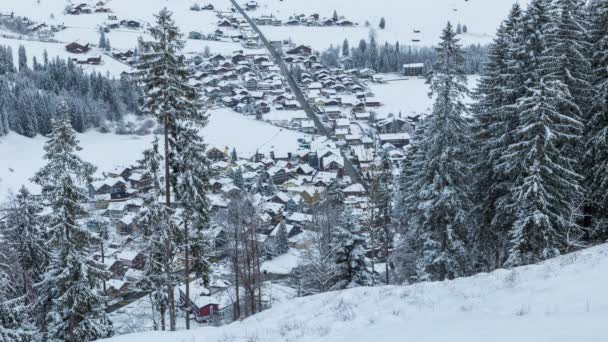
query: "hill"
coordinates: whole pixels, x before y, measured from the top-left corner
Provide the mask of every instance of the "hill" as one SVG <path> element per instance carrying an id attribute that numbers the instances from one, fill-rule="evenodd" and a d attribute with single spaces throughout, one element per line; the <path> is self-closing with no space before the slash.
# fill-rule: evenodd
<path id="1" fill-rule="evenodd" d="M 608 331 L 605 321 L 608 316 L 608 298 L 605 285 L 608 280 L 608 244 L 567 255 L 539 264 L 508 270 L 502 270 L 446 282 L 422 283 L 409 286 L 391 286 L 372 288 L 359 288 L 302 298 L 283 303 L 241 322 L 217 328 L 212 327 L 174 333 L 153 332 L 115 337 L 107 342 L 229 342 L 251 341 L 266 342 L 303 341 L 310 342 L 323 341 L 340 342 L 395 341 L 438 342 L 448 340 L 474 342 L 488 341 L 521 342 L 596 342 L 604 340 Z"/>

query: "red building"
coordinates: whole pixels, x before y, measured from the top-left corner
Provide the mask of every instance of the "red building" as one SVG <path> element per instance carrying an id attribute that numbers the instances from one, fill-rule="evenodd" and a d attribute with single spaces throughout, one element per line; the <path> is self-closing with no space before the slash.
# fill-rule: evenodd
<path id="1" fill-rule="evenodd" d="M 182 307 L 190 306 L 195 321 L 199 323 L 210 323 L 216 321 L 220 316 L 220 310 L 219 305 L 214 297 L 210 295 L 210 291 L 205 287 L 194 284 L 192 284 L 190 290 L 190 297 L 188 300 L 185 294 L 185 286 L 180 287 L 180 303 Z"/>

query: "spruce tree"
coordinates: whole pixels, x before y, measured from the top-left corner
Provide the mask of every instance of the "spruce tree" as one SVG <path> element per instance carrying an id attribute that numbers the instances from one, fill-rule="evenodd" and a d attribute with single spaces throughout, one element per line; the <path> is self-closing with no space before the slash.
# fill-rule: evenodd
<path id="1" fill-rule="evenodd" d="M 4 269 L 0 269 L 0 342 L 29 342 L 38 340 L 39 336 L 31 320 L 31 308 L 27 307 L 28 303 L 26 295 L 19 295 L 15 296 L 15 290 L 12 285 L 10 277 Z M 3 264 L 5 260 L 2 260 Z"/>
<path id="2" fill-rule="evenodd" d="M 414 239 L 407 243 L 415 249 L 417 280 L 444 280 L 466 275 L 469 271 L 469 257 L 467 250 L 468 230 L 471 222 L 469 216 L 471 207 L 470 192 L 470 184 L 469 141 L 470 131 L 469 122 L 462 116 L 468 112 L 463 100 L 467 92 L 462 51 L 452 27 L 449 23 L 441 35 L 441 41 L 437 50 L 438 58 L 429 79 L 429 84 L 435 98 L 432 114 L 422 122 L 415 137 L 408 159 L 403 168 L 399 206 L 410 214 L 400 220 L 404 230 L 403 235 Z"/>
<path id="3" fill-rule="evenodd" d="M 583 131 L 579 111 L 566 84 L 551 74 L 553 59 L 547 48 L 547 33 L 550 28 L 550 2 L 545 0 L 536 0 L 531 3 L 524 17 L 524 41 L 520 48 L 526 58 L 523 73 L 525 80 L 525 92 L 518 100 L 519 122 L 513 133 L 514 139 L 502 153 L 498 168 L 514 176 L 507 200 L 503 204 L 515 213 L 515 219 L 509 230 L 509 249 L 506 266 L 516 266 L 532 263 L 556 256 L 570 248 L 579 233 L 577 227 L 571 219 L 577 201 L 581 198 L 580 177 L 576 172 L 576 159 L 572 147 Z"/>
<path id="4" fill-rule="evenodd" d="M 349 43 L 347 39 L 345 39 L 342 45 L 342 56 L 344 57 L 348 57 L 350 54 L 350 50 Z"/>
<path id="5" fill-rule="evenodd" d="M 594 95 L 590 112 L 590 119 L 587 124 L 586 131 L 586 156 L 584 165 L 587 169 L 585 182 L 587 194 L 587 213 L 590 217 L 589 230 L 587 238 L 591 243 L 604 243 L 608 237 L 608 214 L 605 209 L 608 205 L 608 162 L 608 117 L 608 2 L 596 0 L 590 4 L 591 22 L 591 35 L 593 44 L 592 67 L 592 82 L 594 89 Z"/>
<path id="6" fill-rule="evenodd" d="M 520 48 L 523 13 L 519 5 L 515 4 L 512 8 L 508 18 L 499 28 L 495 40 L 488 49 L 487 59 L 474 94 L 476 101 L 472 108 L 475 120 L 474 133 L 475 172 L 474 193 L 474 216 L 476 220 L 472 234 L 476 247 L 477 261 L 483 270 L 492 270 L 502 266 L 506 258 L 508 247 L 507 231 L 514 220 L 514 213 L 502 204 L 509 193 L 513 176 L 497 168 L 501 154 L 513 140 L 512 132 L 518 124 L 518 116 L 516 102 L 523 92 L 521 75 L 522 61 L 516 50 Z"/>
<path id="7" fill-rule="evenodd" d="M 281 255 L 287 253 L 289 249 L 289 245 L 288 236 L 286 228 L 285 221 L 281 221 L 279 225 L 277 233 L 275 239 L 275 251 L 277 255 Z"/>
<path id="8" fill-rule="evenodd" d="M 368 271 L 366 259 L 365 255 L 366 251 L 366 239 L 362 234 L 362 230 L 351 208 L 343 211 L 333 241 L 333 248 L 338 269 L 336 278 L 337 282 L 334 286 L 335 289 L 340 289 L 361 286 L 368 286 L 372 284 L 372 279 L 373 275 Z"/>
<path id="9" fill-rule="evenodd" d="M 86 187 L 95 168 L 90 164 L 81 160 L 75 153 L 82 149 L 78 146 L 78 141 L 65 113 L 62 118 L 54 122 L 51 135 L 44 147 L 45 152 L 44 159 L 48 162 L 33 176 L 33 181 L 41 186 L 43 195 L 49 202 L 53 210 L 46 219 L 48 224 L 50 261 L 40 282 L 36 284 L 39 312 L 44 314 L 42 326 L 46 341 L 85 341 L 109 337 L 112 333 L 112 326 L 105 312 L 104 304 L 105 298 L 101 291 L 101 280 L 110 278 L 103 265 L 90 258 L 89 253 L 95 236 L 87 229 L 80 226 L 78 219 L 86 215 L 87 211 L 82 203 L 86 198 Z"/>
<path id="10" fill-rule="evenodd" d="M 209 190 L 209 164 L 205 151 L 206 147 L 198 132 L 206 123 L 206 116 L 201 112 L 197 122 L 182 123 L 177 143 L 180 148 L 179 161 L 179 178 L 178 186 L 179 202 L 182 209 L 181 215 L 183 228 L 184 252 L 186 264 L 185 281 L 187 294 L 189 294 L 189 272 L 194 272 L 197 278 L 202 278 L 204 286 L 208 286 L 210 269 L 208 258 L 210 247 L 205 233 L 209 225 L 209 205 L 207 197 Z M 189 312 L 186 312 L 186 326 L 189 330 Z"/>
<path id="11" fill-rule="evenodd" d="M 150 195 L 144 202 L 145 213 L 142 219 L 144 230 L 144 238 L 147 244 L 146 248 L 147 260 L 141 285 L 145 289 L 151 291 L 152 304 L 160 314 L 162 331 L 166 329 L 165 319 L 166 313 L 170 306 L 171 298 L 169 294 L 179 282 L 179 277 L 176 263 L 177 251 L 177 242 L 181 241 L 181 233 L 174 217 L 175 210 L 167 205 L 164 199 L 164 178 L 162 170 L 163 164 L 163 157 L 160 153 L 158 139 L 153 142 L 152 148 L 144 152 L 144 157 L 140 162 L 141 167 L 145 170 L 145 176 L 152 181 Z"/>
<path id="12" fill-rule="evenodd" d="M 197 98 L 196 90 L 188 84 L 189 71 L 185 62 L 185 57 L 180 53 L 185 44 L 182 34 L 172 18 L 172 13 L 167 8 L 163 8 L 156 17 L 156 25 L 149 30 L 154 41 L 148 42 L 142 42 L 146 52 L 141 53 L 140 80 L 144 86 L 144 104 L 141 111 L 154 115 L 164 129 L 164 185 L 165 207 L 162 209 L 166 214 L 171 206 L 172 192 L 179 201 L 178 187 L 180 172 L 180 153 L 185 147 L 178 142 L 180 131 L 190 123 L 198 120 L 199 113 L 195 102 Z M 169 309 L 170 329 L 175 331 L 175 304 L 173 287 L 175 283 L 167 279 L 167 297 Z M 172 234 L 161 241 L 165 244 L 166 259 L 170 259 L 172 252 L 179 241 L 170 242 L 167 238 L 177 238 L 177 234 Z"/>
<path id="13" fill-rule="evenodd" d="M 18 63 L 19 71 L 24 71 L 28 69 L 27 60 L 27 56 L 25 48 L 23 45 L 20 45 L 18 49 Z"/>
<path id="14" fill-rule="evenodd" d="M 47 248 L 47 240 L 41 215 L 42 209 L 42 205 L 33 199 L 29 191 L 23 185 L 13 199 L 13 205 L 7 219 L 7 223 L 10 230 L 7 237 L 12 247 L 16 252 L 21 272 L 21 280 L 22 292 L 32 295 L 33 288 L 33 284 L 40 281 L 40 276 L 45 269 L 48 262 L 49 254 Z"/>

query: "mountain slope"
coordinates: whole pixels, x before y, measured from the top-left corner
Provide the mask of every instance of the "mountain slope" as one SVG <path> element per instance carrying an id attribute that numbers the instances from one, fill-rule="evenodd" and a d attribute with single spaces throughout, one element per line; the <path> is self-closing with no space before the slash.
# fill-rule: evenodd
<path id="1" fill-rule="evenodd" d="M 448 340 L 474 342 L 480 341 L 593 342 L 605 340 L 607 335 L 608 299 L 606 288 L 608 281 L 608 244 L 557 258 L 538 265 L 522 267 L 512 270 L 502 270 L 447 282 L 425 283 L 402 287 L 392 286 L 373 288 L 360 288 L 297 299 L 280 305 L 241 322 L 218 328 L 209 328 L 173 333 L 154 332 L 116 337 L 111 342 L 158 342 L 162 341 L 189 342 L 211 342 L 248 341 L 271 342 L 298 341 L 314 342 L 319 341 L 345 342 L 392 341 L 440 342 Z"/>

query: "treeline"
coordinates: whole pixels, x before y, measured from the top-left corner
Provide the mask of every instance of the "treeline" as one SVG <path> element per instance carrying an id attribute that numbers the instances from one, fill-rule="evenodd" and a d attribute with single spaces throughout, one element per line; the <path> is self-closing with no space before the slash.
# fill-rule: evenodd
<path id="1" fill-rule="evenodd" d="M 348 40 L 344 41 L 341 48 L 332 46 L 320 54 L 320 60 L 322 64 L 331 67 L 337 67 L 341 65 L 347 68 L 370 68 L 378 72 L 386 73 L 391 72 L 402 72 L 404 64 L 415 63 L 424 63 L 429 67 L 433 65 L 437 58 L 437 51 L 433 48 L 429 47 L 409 46 L 411 45 L 402 46 L 398 41 L 394 44 L 385 43 L 379 45 L 373 33 L 368 40 L 361 39 L 356 47 L 351 47 Z M 463 49 L 465 61 L 465 70 L 467 74 L 476 74 L 481 72 L 482 66 L 485 60 L 487 51 L 487 46 L 477 44 L 468 46 Z"/>
<path id="2" fill-rule="evenodd" d="M 488 50 L 488 59 L 474 94 L 475 103 L 469 107 L 463 102 L 469 91 L 466 86 L 465 57 L 451 25 L 444 30 L 430 78 L 430 87 L 436 98 L 432 114 L 418 126 L 398 183 L 393 220 L 402 237 L 393 259 L 398 277 L 404 281 L 445 280 L 500 268 L 531 264 L 607 240 L 608 236 L 608 138 L 608 2 L 564 0 L 532 0 L 525 12 L 516 4 L 498 30 L 497 37 Z"/>
<path id="3" fill-rule="evenodd" d="M 10 130 L 25 136 L 32 137 L 38 134 L 48 135 L 51 131 L 51 120 L 59 115 L 58 108 L 60 103 L 65 102 L 73 126 L 76 131 L 82 132 L 90 128 L 104 128 L 108 121 L 120 121 L 125 113 L 138 113 L 138 91 L 135 85 L 124 77 L 119 80 L 112 79 L 99 73 L 85 73 L 82 68 L 70 60 L 67 61 L 59 58 L 49 59 L 45 51 L 43 61 L 37 61 L 35 57 L 28 64 L 27 52 L 23 46 L 19 47 L 17 64 L 13 60 L 12 48 L 3 46 L 0 49 L 0 135 L 4 135 Z"/>

